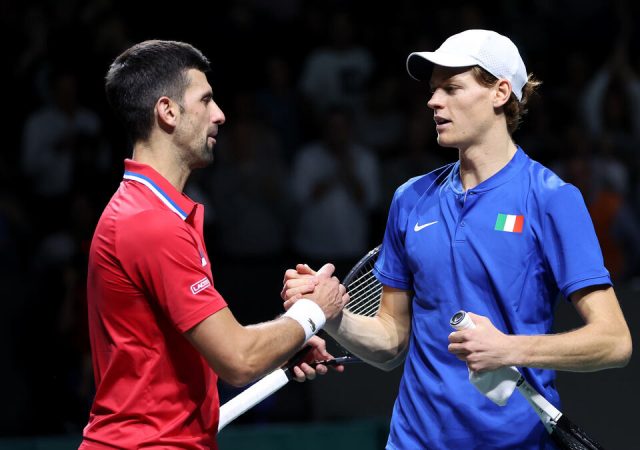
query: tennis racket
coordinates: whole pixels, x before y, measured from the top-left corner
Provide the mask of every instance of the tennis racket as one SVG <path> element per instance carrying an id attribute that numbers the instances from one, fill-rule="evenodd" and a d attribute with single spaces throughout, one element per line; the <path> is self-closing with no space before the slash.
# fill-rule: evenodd
<path id="1" fill-rule="evenodd" d="M 532 387 L 521 374 L 516 383 L 517 389 L 525 398 L 535 411 L 556 444 L 560 449 L 573 450 L 604 450 L 602 446 L 590 437 L 579 427 L 570 421 L 565 414 L 561 412 Z M 454 314 L 450 320 L 451 326 L 458 330 L 466 329 L 475 327 L 475 325 L 465 311 L 459 311 Z"/>
<path id="2" fill-rule="evenodd" d="M 286 385 L 290 380 L 294 378 L 293 367 L 299 364 L 310 349 L 309 345 L 301 350 L 284 366 L 270 373 L 230 400 L 221 405 L 218 432 L 235 419 Z M 356 263 L 342 281 L 349 295 L 350 299 L 345 308 L 352 313 L 365 316 L 374 316 L 379 310 L 382 293 L 382 285 L 373 274 L 372 270 L 379 253 L 381 246 L 379 245 L 370 251 Z M 329 360 L 315 361 L 310 364 L 314 367 L 319 364 L 332 366 L 337 365 L 363 362 L 336 343 L 343 355 Z"/>

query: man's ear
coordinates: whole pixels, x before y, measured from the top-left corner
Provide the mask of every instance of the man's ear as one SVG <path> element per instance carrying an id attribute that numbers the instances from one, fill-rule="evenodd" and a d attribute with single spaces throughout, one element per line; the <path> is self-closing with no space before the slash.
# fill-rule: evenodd
<path id="1" fill-rule="evenodd" d="M 493 101 L 493 107 L 496 108 L 500 107 L 507 103 L 510 97 L 512 92 L 512 88 L 509 82 L 504 79 L 500 79 L 497 84 Z"/>
<path id="2" fill-rule="evenodd" d="M 157 100 L 155 107 L 155 113 L 159 126 L 166 131 L 171 132 L 176 127 L 178 118 L 180 113 L 179 109 L 179 105 L 167 96 L 162 96 Z"/>

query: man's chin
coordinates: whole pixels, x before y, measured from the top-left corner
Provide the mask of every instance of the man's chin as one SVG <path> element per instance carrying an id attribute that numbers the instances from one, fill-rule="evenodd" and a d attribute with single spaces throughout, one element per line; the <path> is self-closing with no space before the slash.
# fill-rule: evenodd
<path id="1" fill-rule="evenodd" d="M 457 145 L 449 140 L 441 136 L 438 136 L 437 138 L 437 142 L 441 147 L 450 148 L 457 148 Z"/>
<path id="2" fill-rule="evenodd" d="M 202 155 L 201 156 L 195 163 L 192 167 L 195 169 L 204 168 L 209 166 L 213 163 L 214 159 L 213 151 L 214 150 L 211 149 L 207 150 L 207 152 Z"/>

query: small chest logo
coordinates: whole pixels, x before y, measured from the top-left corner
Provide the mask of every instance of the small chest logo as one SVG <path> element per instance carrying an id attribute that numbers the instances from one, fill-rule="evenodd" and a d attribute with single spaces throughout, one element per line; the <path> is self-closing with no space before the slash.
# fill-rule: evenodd
<path id="1" fill-rule="evenodd" d="M 419 225 L 418 221 L 414 227 L 414 231 L 417 232 L 425 228 L 433 225 L 438 223 L 438 221 L 435 221 L 427 223 L 420 225 Z"/>
<path id="2" fill-rule="evenodd" d="M 523 226 L 524 222 L 524 216 L 520 215 L 505 214 L 499 213 L 495 225 L 494 230 L 507 232 L 522 233 Z"/>
<path id="3" fill-rule="evenodd" d="M 205 289 L 211 285 L 210 280 L 206 277 L 202 279 L 191 285 L 190 289 L 193 294 L 197 294 Z"/>

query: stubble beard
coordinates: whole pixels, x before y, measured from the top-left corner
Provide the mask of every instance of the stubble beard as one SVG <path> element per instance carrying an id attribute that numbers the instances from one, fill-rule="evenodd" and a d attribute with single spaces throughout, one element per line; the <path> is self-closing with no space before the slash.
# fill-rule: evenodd
<path id="1" fill-rule="evenodd" d="M 207 167 L 213 163 L 214 159 L 213 149 L 214 145 L 209 146 L 208 142 L 208 138 L 205 138 L 205 142 L 201 147 L 199 152 L 197 152 L 197 159 L 194 163 L 194 168 L 203 168 Z"/>

